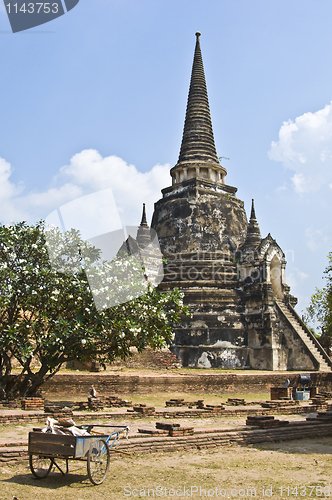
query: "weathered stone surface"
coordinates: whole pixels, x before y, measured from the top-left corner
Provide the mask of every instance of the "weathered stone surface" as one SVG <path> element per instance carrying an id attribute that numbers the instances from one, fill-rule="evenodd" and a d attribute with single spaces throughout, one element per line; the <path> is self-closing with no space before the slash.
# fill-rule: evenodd
<path id="1" fill-rule="evenodd" d="M 233 194 L 226 193 L 223 185 L 216 185 L 204 179 L 196 178 L 182 182 L 181 186 L 170 188 L 169 192 L 164 192 L 164 197 L 155 204 L 155 209 L 152 220 L 152 228 L 156 231 L 165 256 L 172 258 L 172 254 L 201 251 L 208 252 L 222 251 L 227 255 L 244 242 L 247 228 L 247 219 L 244 207 L 244 203 Z"/>

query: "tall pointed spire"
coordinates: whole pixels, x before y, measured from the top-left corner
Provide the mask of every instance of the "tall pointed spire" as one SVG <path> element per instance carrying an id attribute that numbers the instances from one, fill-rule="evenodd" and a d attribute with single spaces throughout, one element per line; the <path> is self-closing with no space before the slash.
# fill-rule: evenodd
<path id="1" fill-rule="evenodd" d="M 206 83 L 200 45 L 200 33 L 196 32 L 196 44 L 193 63 L 186 115 L 181 148 L 178 162 L 184 162 L 200 160 L 200 161 L 218 163 L 218 159 L 215 146 L 210 113 Z"/>
<path id="2" fill-rule="evenodd" d="M 146 216 L 146 212 L 145 203 L 143 203 L 143 208 L 141 224 L 139 225 L 144 226 L 148 226 Z"/>
<path id="3" fill-rule="evenodd" d="M 252 199 L 251 213 L 250 220 L 250 221 L 255 219 L 257 221 L 255 212 L 254 203 L 254 199 Z"/>
<path id="4" fill-rule="evenodd" d="M 224 183 L 224 179 L 227 172 L 219 163 L 215 145 L 211 119 L 203 64 L 200 43 L 200 32 L 196 32 L 196 43 L 186 113 L 182 142 L 178 161 L 171 171 L 174 183 L 180 182 L 188 178 L 197 177 L 202 177 L 210 180 Z"/>
<path id="5" fill-rule="evenodd" d="M 248 225 L 246 239 L 244 245 L 246 247 L 254 247 L 258 245 L 261 241 L 261 234 L 258 222 L 257 222 L 254 205 L 254 199 L 252 199 L 251 214 L 250 219 Z"/>
<path id="6" fill-rule="evenodd" d="M 146 214 L 145 203 L 143 203 L 142 219 L 137 231 L 137 235 L 136 239 L 139 246 L 140 247 L 144 247 L 150 244 L 151 242 L 151 238 L 150 229 L 147 223 Z"/>

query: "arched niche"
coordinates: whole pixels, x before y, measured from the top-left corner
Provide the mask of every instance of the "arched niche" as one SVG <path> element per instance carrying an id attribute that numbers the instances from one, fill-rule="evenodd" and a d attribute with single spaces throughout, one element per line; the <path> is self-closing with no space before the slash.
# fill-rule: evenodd
<path id="1" fill-rule="evenodd" d="M 274 255 L 274 256 L 271 261 L 270 266 L 270 279 L 272 284 L 273 290 L 276 295 L 278 299 L 283 299 L 284 293 L 283 295 L 282 282 L 282 268 L 281 263 L 277 255 Z"/>

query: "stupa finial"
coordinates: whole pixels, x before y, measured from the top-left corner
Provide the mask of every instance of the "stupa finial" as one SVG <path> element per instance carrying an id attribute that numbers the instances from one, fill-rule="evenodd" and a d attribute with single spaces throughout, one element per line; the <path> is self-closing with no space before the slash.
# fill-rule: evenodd
<path id="1" fill-rule="evenodd" d="M 245 241 L 244 246 L 248 248 L 257 246 L 261 241 L 261 235 L 259 225 L 257 221 L 255 212 L 254 203 L 254 199 L 252 199 L 251 214 L 249 222 L 247 228 L 247 233 Z"/>
<path id="2" fill-rule="evenodd" d="M 145 203 L 143 203 L 143 208 L 142 217 L 140 225 L 143 226 L 148 226 L 147 222 L 146 215 Z"/>
<path id="3" fill-rule="evenodd" d="M 252 219 L 256 219 L 257 221 L 256 217 L 254 205 L 254 199 L 252 199 L 252 203 L 251 212 L 250 220 Z"/>
<path id="4" fill-rule="evenodd" d="M 217 155 L 215 145 L 209 106 L 205 76 L 200 45 L 200 37 L 201 33 L 197 30 L 196 35 L 196 44 L 192 69 L 190 86 L 189 91 L 184 129 L 180 153 L 178 163 L 183 162 L 187 163 L 200 161 L 202 163 L 212 163 L 219 164 Z"/>
<path id="5" fill-rule="evenodd" d="M 196 31 L 196 42 L 187 104 L 186 113 L 181 146 L 177 164 L 171 169 L 172 183 L 175 184 L 193 178 L 204 178 L 214 182 L 225 184 L 225 178 L 227 171 L 220 163 L 217 155 L 210 113 L 206 83 L 202 57 L 200 43 L 201 32 Z"/>

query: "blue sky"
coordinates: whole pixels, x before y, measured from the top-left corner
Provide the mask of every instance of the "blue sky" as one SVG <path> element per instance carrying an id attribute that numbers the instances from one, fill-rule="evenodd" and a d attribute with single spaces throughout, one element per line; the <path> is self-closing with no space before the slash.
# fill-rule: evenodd
<path id="1" fill-rule="evenodd" d="M 243 200 L 249 214 L 251 198 L 255 198 L 256 213 L 263 237 L 270 232 L 287 255 L 287 280 L 299 302 L 297 309 L 300 313 L 308 304 L 315 287 L 324 285 L 322 277 L 332 245 L 331 203 L 332 191 L 332 68 L 331 60 L 332 34 L 332 4 L 330 0 L 314 2 L 307 0 L 205 0 L 80 0 L 79 4 L 67 14 L 45 25 L 12 35 L 4 6 L 0 4 L 0 221 L 7 222 L 24 219 L 33 222 L 46 217 L 57 207 L 83 195 L 111 187 L 124 225 L 139 223 L 142 203 L 147 202 L 148 218 L 152 215 L 153 203 L 160 198 L 160 189 L 170 185 L 169 169 L 176 163 L 181 141 L 195 40 L 195 32 L 199 30 L 217 152 L 231 159 L 222 161 L 228 172 L 225 182 L 238 188 L 238 197 Z"/>

